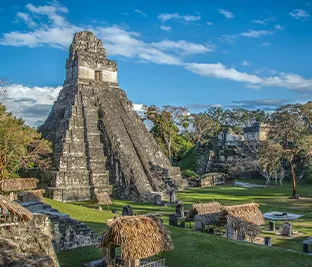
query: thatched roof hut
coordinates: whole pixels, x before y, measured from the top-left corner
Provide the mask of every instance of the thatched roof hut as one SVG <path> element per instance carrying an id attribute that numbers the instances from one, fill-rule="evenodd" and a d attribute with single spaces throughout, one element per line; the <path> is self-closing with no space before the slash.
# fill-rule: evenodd
<path id="1" fill-rule="evenodd" d="M 148 258 L 164 251 L 168 251 L 173 249 L 173 244 L 171 240 L 170 233 L 156 216 L 151 215 L 147 216 L 124 216 L 108 221 L 109 230 L 104 233 L 102 242 L 99 247 L 105 248 L 114 247 L 114 246 L 121 247 L 121 256 L 122 260 L 132 260 Z"/>
<path id="2" fill-rule="evenodd" d="M 39 180 L 35 178 L 18 178 L 16 179 L 9 179 L 1 180 L 0 183 L 0 192 L 13 192 L 17 191 L 33 189 L 37 187 L 37 182 L 38 184 Z"/>
<path id="3" fill-rule="evenodd" d="M 223 206 L 222 209 L 226 214 L 227 215 L 231 217 L 239 218 L 242 220 L 246 221 L 246 222 L 255 224 L 259 226 L 265 224 L 265 222 L 262 214 L 260 210 L 259 209 L 259 204 L 255 203 L 250 203 L 248 204 L 239 205 L 227 206 Z"/>
<path id="4" fill-rule="evenodd" d="M 240 235 L 249 239 L 252 240 L 260 234 L 260 227 L 258 226 L 265 224 L 265 222 L 261 212 L 259 209 L 259 204 L 255 203 L 250 203 L 248 204 L 228 206 L 223 206 L 224 217 L 226 218 L 226 222 L 227 226 L 231 227 L 237 230 Z"/>
<path id="5" fill-rule="evenodd" d="M 107 192 L 95 192 L 95 196 L 94 197 L 96 202 L 100 205 L 112 205 L 112 202 Z"/>
<path id="6" fill-rule="evenodd" d="M 210 202 L 208 203 L 201 203 L 193 204 L 191 209 L 187 217 L 189 219 L 194 218 L 195 215 L 205 215 L 210 214 L 219 213 L 223 210 L 221 210 L 222 206 L 219 202 Z"/>
<path id="7" fill-rule="evenodd" d="M 22 222 L 31 220 L 33 216 L 31 212 L 23 207 L 17 203 L 13 201 L 10 201 L 9 199 L 2 195 L 0 195 L 0 221 L 1 223 L 5 223 L 13 221 L 20 221 Z"/>

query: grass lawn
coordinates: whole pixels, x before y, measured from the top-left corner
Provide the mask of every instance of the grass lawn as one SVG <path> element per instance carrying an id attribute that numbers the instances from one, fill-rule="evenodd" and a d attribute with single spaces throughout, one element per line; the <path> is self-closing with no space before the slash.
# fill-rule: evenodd
<path id="1" fill-rule="evenodd" d="M 312 257 L 307 255 L 290 251 L 284 248 L 293 250 L 302 251 L 302 240 L 308 236 L 312 236 L 312 185 L 298 185 L 298 192 L 302 198 L 298 200 L 287 199 L 291 192 L 291 185 L 285 183 L 283 187 L 255 188 L 245 188 L 230 186 L 221 186 L 202 189 L 194 188 L 178 193 L 178 199 L 183 201 L 187 210 L 193 203 L 204 202 L 214 200 L 226 205 L 246 203 L 253 201 L 259 203 L 262 212 L 271 211 L 281 211 L 304 214 L 302 218 L 292 222 L 294 230 L 299 232 L 299 236 L 295 238 L 280 237 L 266 231 L 267 226 L 263 227 L 263 236 L 271 236 L 273 241 L 273 247 L 268 248 L 263 246 L 240 242 L 202 233 L 196 233 L 190 230 L 177 228 L 168 226 L 171 234 L 175 249 L 165 254 L 167 266 L 237 266 L 241 267 L 248 266 L 312 266 Z M 45 199 L 45 202 L 56 208 L 61 212 L 68 214 L 74 218 L 85 223 L 100 235 L 106 228 L 106 220 L 114 215 L 104 207 L 102 212 L 96 210 L 97 204 L 89 202 L 65 203 Z M 100 250 L 95 248 L 82 248 L 64 252 L 58 254 L 59 262 L 65 266 L 83 266 L 82 262 L 100 258 Z M 113 204 L 110 209 L 115 208 L 121 212 L 123 206 L 130 204 L 136 214 L 142 214 L 150 212 L 162 213 L 165 224 L 168 224 L 168 215 L 174 212 L 175 206 L 160 207 L 147 203 L 142 203 L 113 199 Z"/>

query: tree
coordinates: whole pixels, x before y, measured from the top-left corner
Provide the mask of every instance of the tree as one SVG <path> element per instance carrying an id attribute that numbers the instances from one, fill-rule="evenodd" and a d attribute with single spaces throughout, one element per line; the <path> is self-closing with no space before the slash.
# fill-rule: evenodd
<path id="1" fill-rule="evenodd" d="M 23 119 L 18 119 L 11 113 L 7 112 L 4 105 L 0 103 L 0 180 L 18 177 L 18 170 L 21 168 L 30 168 L 37 167 L 43 169 L 50 167 L 50 159 L 51 147 L 48 141 L 41 139 L 41 135 L 37 133 L 35 129 L 25 125 Z"/>
<path id="2" fill-rule="evenodd" d="M 216 139 L 222 128 L 223 122 L 224 124 L 225 115 L 225 111 L 220 107 L 213 107 L 208 109 L 207 109 L 206 113 L 209 115 L 213 122 L 212 132 L 212 136 L 215 140 Z"/>
<path id="3" fill-rule="evenodd" d="M 200 142 L 202 140 L 203 136 L 206 136 L 212 132 L 214 128 L 215 123 L 214 123 L 213 119 L 209 116 L 207 112 L 202 112 L 204 113 L 191 114 L 190 118 L 192 130 L 193 132 L 193 138 L 192 138 L 194 143 Z"/>
<path id="4" fill-rule="evenodd" d="M 267 182 L 268 184 L 273 176 L 277 182 L 278 170 L 282 168 L 283 150 L 281 145 L 278 143 L 273 142 L 269 140 L 266 140 L 261 143 L 258 151 L 259 159 L 259 166 L 262 171 L 261 174 L 265 177 L 267 178 Z"/>
<path id="5" fill-rule="evenodd" d="M 233 129 L 233 131 L 237 133 L 238 134 L 243 134 L 243 128 L 251 123 L 255 123 L 256 122 L 261 123 L 266 121 L 267 119 L 267 115 L 264 111 L 260 110 L 249 110 L 242 108 L 236 108 L 232 110 L 229 109 L 224 111 L 224 120 L 223 124 Z"/>
<path id="6" fill-rule="evenodd" d="M 271 114 L 270 123 L 270 130 L 268 136 L 271 141 L 280 144 L 281 148 L 281 158 L 287 162 L 290 169 L 292 180 L 292 197 L 296 199 L 297 191 L 297 178 L 296 171 L 298 171 L 297 167 L 301 166 L 302 162 L 310 158 L 312 154 L 312 137 L 309 125 L 306 121 L 307 114 L 303 110 L 307 107 L 302 105 L 297 104 L 295 105 L 288 105 L 278 108 L 275 112 Z"/>
<path id="7" fill-rule="evenodd" d="M 312 131 L 312 102 L 310 101 L 305 104 L 301 105 L 299 105 L 299 107 L 303 117 L 303 119 L 310 132 Z"/>
<path id="8" fill-rule="evenodd" d="M 154 105 L 149 107 L 145 107 L 145 118 L 153 122 L 154 126 L 152 127 L 151 131 L 154 137 L 161 147 L 165 147 L 165 152 L 168 156 L 171 163 L 172 161 L 172 154 L 178 150 L 178 144 L 181 144 L 181 140 L 178 136 L 180 130 L 178 126 L 186 127 L 185 123 L 187 123 L 188 111 L 187 109 L 183 107 L 165 106 L 161 109 Z"/>

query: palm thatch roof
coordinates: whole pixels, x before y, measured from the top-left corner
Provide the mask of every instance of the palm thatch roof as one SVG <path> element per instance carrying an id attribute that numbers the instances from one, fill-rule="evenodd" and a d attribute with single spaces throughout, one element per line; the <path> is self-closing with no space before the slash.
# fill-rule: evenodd
<path id="1" fill-rule="evenodd" d="M 0 191 L 3 192 L 9 192 L 25 190 L 32 189 L 36 188 L 39 181 L 38 179 L 34 178 L 18 178 L 16 179 L 9 179 L 1 180 L 0 183 Z"/>
<path id="2" fill-rule="evenodd" d="M 260 234 L 260 225 L 266 224 L 259 208 L 259 204 L 255 203 L 250 203 L 248 204 L 228 206 L 223 206 L 222 210 L 224 211 L 224 216 L 226 217 L 226 221 L 227 225 L 232 227 L 237 230 L 240 235 L 246 237 L 252 241 L 256 237 Z"/>
<path id="3" fill-rule="evenodd" d="M 132 260 L 146 258 L 157 254 L 163 251 L 168 251 L 173 249 L 173 244 L 169 232 L 157 217 L 153 215 L 149 215 L 147 216 L 124 216 L 112 220 L 108 220 L 108 224 L 109 228 L 107 232 L 104 233 L 100 247 L 104 248 L 112 246 L 121 246 L 121 258 L 124 260 Z"/>
<path id="4" fill-rule="evenodd" d="M 98 204 L 103 205 L 112 205 L 112 202 L 107 192 L 95 192 L 95 200 Z"/>
<path id="5" fill-rule="evenodd" d="M 19 221 L 23 221 L 22 222 L 31 220 L 33 216 L 33 214 L 28 210 L 23 207 L 17 203 L 13 201 L 11 201 L 6 197 L 0 194 L 0 208 L 1 212 L 0 213 L 1 217 L 0 218 L 6 220 L 6 218 L 12 215 L 17 217 Z"/>
<path id="6" fill-rule="evenodd" d="M 242 220 L 246 221 L 246 222 L 255 224 L 259 226 L 265 224 L 265 222 L 262 214 L 260 210 L 259 209 L 259 204 L 255 203 L 249 203 L 247 204 L 239 205 L 227 206 L 223 206 L 222 209 L 228 216 L 239 218 Z"/>
<path id="7" fill-rule="evenodd" d="M 219 213 L 223 210 L 221 210 L 222 206 L 219 202 L 210 202 L 208 203 L 201 203 L 193 204 L 191 209 L 188 215 L 188 218 L 194 218 L 195 215 L 204 215 L 210 214 Z"/>

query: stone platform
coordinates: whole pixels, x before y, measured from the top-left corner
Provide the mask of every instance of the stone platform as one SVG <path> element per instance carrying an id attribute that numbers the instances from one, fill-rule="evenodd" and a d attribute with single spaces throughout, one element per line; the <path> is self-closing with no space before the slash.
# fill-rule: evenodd
<path id="1" fill-rule="evenodd" d="M 32 212 L 35 213 L 48 215 L 51 223 L 51 230 L 53 238 L 52 243 L 54 248 L 57 252 L 76 248 L 97 245 L 100 243 L 101 237 L 99 236 L 83 223 L 80 222 L 72 218 L 68 215 L 60 212 L 49 205 L 41 202 L 26 202 L 20 204 Z"/>

